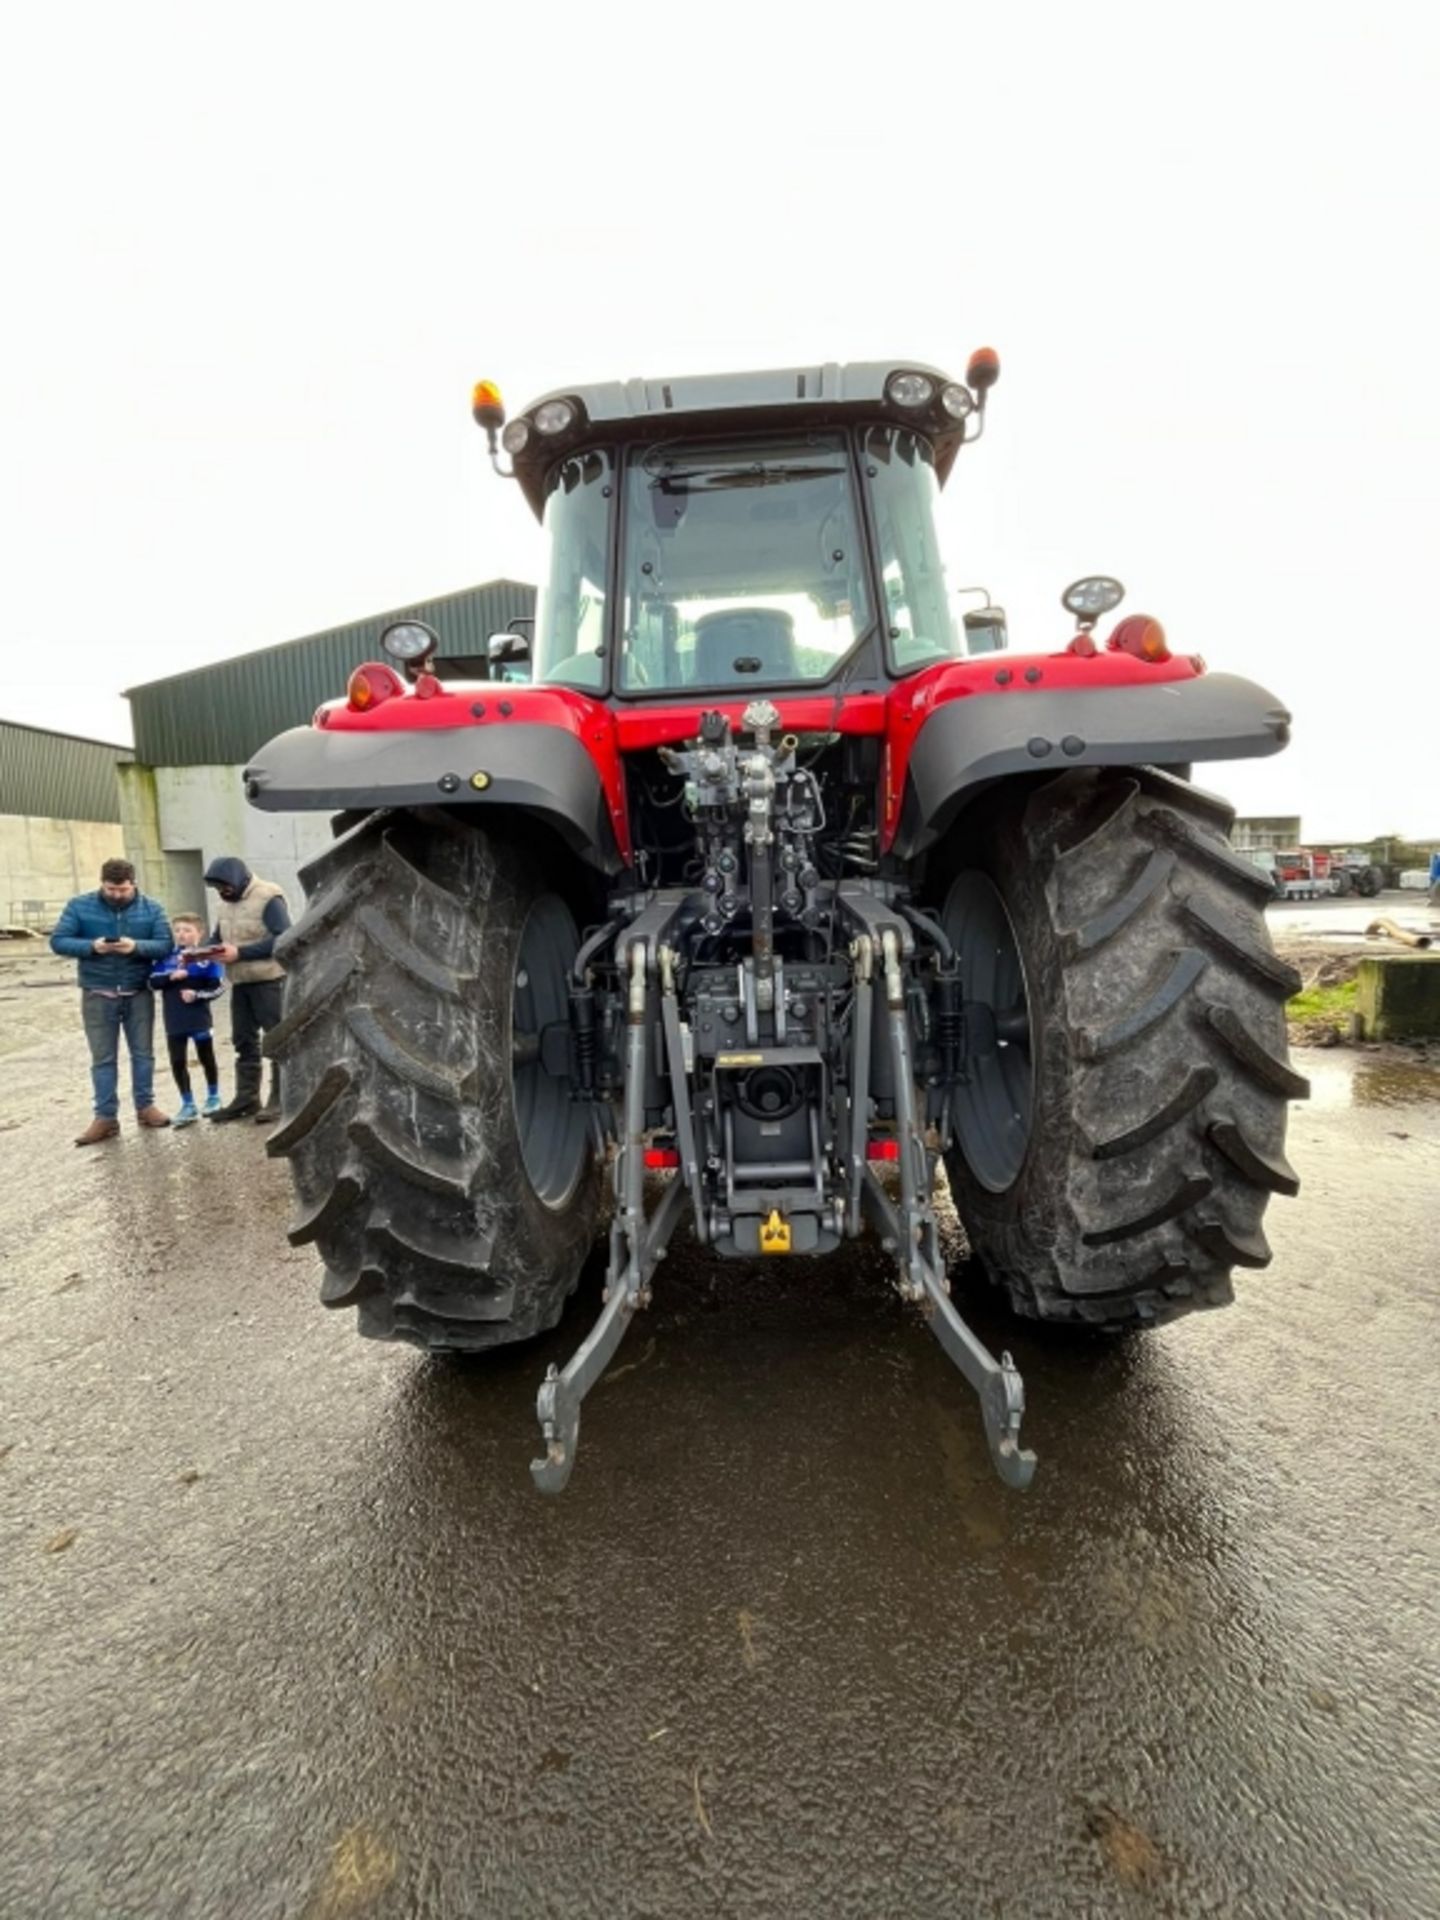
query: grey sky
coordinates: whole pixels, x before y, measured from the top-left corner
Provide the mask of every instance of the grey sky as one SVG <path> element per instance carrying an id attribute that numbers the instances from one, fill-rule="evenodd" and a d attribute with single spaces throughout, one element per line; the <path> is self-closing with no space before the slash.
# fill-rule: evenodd
<path id="1" fill-rule="evenodd" d="M 515 490 L 492 478 L 467 408 L 473 379 L 498 378 L 513 405 L 569 379 L 897 355 L 960 368 L 973 345 L 994 343 L 1005 364 L 985 442 L 963 456 L 945 508 L 953 578 L 985 582 L 1009 610 L 1015 648 L 1055 646 L 1068 634 L 1057 593 L 1080 571 L 1115 571 L 1181 647 L 1265 682 L 1297 712 L 1292 751 L 1211 776 L 1247 811 L 1302 811 L 1310 833 L 1440 832 L 1431 526 L 1436 510 L 1437 31 L 1431 11 L 1383 6 L 789 10 L 744 1 L 721 9 L 540 7 L 500 20 L 493 9 L 254 7 L 222 17 L 188 6 L 11 10 L 0 87 L 7 295 L 0 316 L 0 501 L 8 646 L 0 715 L 124 739 L 122 687 L 500 573 L 534 578 L 539 542 Z"/>

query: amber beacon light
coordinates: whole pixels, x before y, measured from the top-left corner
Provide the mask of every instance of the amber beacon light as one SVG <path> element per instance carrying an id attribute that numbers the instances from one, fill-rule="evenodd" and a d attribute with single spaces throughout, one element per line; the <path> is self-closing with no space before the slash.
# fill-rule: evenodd
<path id="1" fill-rule="evenodd" d="M 475 384 L 472 393 L 472 415 L 477 424 L 485 431 L 492 451 L 495 450 L 496 438 L 505 421 L 505 409 L 499 386 L 494 381 L 482 380 Z"/>

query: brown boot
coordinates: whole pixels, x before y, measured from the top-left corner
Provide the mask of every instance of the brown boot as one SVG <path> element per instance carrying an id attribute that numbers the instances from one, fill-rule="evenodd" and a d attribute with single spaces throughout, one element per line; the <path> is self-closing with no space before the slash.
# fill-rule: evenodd
<path id="1" fill-rule="evenodd" d="M 171 1126 L 171 1118 L 153 1104 L 137 1111 L 137 1124 L 146 1128 L 165 1128 Z"/>
<path id="2" fill-rule="evenodd" d="M 101 1117 L 96 1115 L 85 1131 L 75 1139 L 75 1146 L 87 1146 L 99 1143 L 119 1135 L 121 1130 L 118 1119 Z"/>

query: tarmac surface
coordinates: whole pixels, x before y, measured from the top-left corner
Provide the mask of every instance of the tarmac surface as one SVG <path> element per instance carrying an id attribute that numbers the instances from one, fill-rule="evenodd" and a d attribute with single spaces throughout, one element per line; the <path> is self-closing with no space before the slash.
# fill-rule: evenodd
<path id="1" fill-rule="evenodd" d="M 1440 935 L 1440 909 L 1431 903 L 1427 891 L 1388 889 L 1371 900 L 1332 896 L 1311 900 L 1274 901 L 1266 908 L 1273 937 L 1280 942 L 1299 934 L 1314 932 L 1339 938 L 1350 938 L 1363 942 L 1366 928 L 1375 920 L 1384 917 L 1411 931 Z"/>
<path id="2" fill-rule="evenodd" d="M 1274 1266 L 1238 1279 L 1238 1306 L 1134 1341 L 1076 1347 L 965 1304 L 988 1338 L 1010 1342 L 1025 1373 L 1037 1483 L 1017 1496 L 992 1477 L 972 1397 L 867 1251 L 758 1273 L 678 1254 L 586 1412 L 575 1479 L 557 1502 L 531 1491 L 534 1388 L 580 1337 L 598 1300 L 593 1276 L 559 1334 L 481 1365 L 358 1342 L 347 1316 L 319 1308 L 312 1254 L 286 1246 L 287 1178 L 249 1125 L 139 1135 L 82 1154 L 69 1144 L 87 1114 L 84 1042 L 65 971 L 44 960 L 0 966 L 0 1524 L 0 1911 L 7 1919 L 412 1920 L 412 1916 L 1047 1916 L 1054 1915 L 1431 1916 L 1440 1911 L 1440 1471 L 1435 1392 L 1440 1244 L 1440 1060 L 1340 1050 L 1296 1056 L 1315 1083 L 1291 1130 L 1303 1195 L 1270 1211 Z"/>

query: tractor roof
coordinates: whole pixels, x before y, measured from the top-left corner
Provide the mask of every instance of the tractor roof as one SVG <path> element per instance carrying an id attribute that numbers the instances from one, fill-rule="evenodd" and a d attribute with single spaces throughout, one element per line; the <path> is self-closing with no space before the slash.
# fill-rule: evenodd
<path id="1" fill-rule="evenodd" d="M 919 360 L 894 360 L 850 363 L 827 363 L 763 371 L 636 379 L 558 388 L 541 396 L 517 415 L 531 425 L 529 442 L 513 459 L 516 476 L 537 517 L 543 510 L 546 476 L 557 460 L 587 446 L 634 441 L 800 429 L 806 431 L 865 420 L 913 427 L 932 443 L 937 475 L 944 484 L 963 439 L 965 424 L 942 409 L 938 395 L 953 377 Z M 887 398 L 888 383 L 898 371 L 925 375 L 934 386 L 931 403 L 923 407 L 903 407 Z M 551 401 L 567 401 L 576 411 L 575 423 L 561 434 L 545 435 L 534 428 L 536 411 Z"/>

